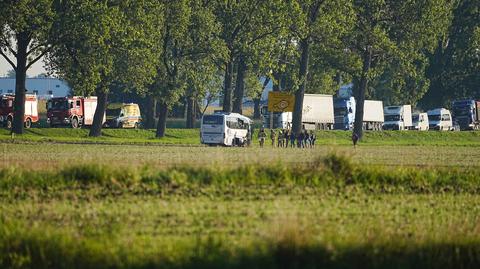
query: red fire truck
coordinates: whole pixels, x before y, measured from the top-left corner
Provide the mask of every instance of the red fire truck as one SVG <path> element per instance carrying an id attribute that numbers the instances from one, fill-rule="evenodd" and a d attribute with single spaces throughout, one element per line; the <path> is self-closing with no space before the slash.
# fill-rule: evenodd
<path id="1" fill-rule="evenodd" d="M 13 110 L 15 95 L 12 94 L 0 95 L 0 123 L 4 126 L 8 128 L 12 128 L 13 118 Z M 38 122 L 39 118 L 38 113 L 38 103 L 36 95 L 27 94 L 25 97 L 25 109 L 24 124 L 25 128 L 30 128 L 33 123 Z"/>
<path id="2" fill-rule="evenodd" d="M 62 126 L 70 126 L 73 128 L 78 128 L 83 125 L 87 126 L 92 125 L 97 103 L 97 97 L 88 97 L 74 96 L 72 97 L 61 97 L 51 98 L 47 103 L 47 123 L 49 123 L 51 127 Z"/>

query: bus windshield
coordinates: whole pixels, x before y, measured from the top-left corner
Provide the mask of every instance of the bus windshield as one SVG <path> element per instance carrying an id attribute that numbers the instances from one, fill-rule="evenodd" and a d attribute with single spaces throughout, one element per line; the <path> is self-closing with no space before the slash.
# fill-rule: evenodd
<path id="1" fill-rule="evenodd" d="M 223 125 L 223 116 L 221 115 L 205 115 L 203 118 L 203 124 L 214 125 Z"/>

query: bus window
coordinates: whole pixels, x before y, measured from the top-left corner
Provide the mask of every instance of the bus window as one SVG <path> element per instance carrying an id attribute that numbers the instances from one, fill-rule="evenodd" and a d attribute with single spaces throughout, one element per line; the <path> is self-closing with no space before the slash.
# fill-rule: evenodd
<path id="1" fill-rule="evenodd" d="M 214 125 L 223 125 L 223 116 L 219 115 L 205 115 L 203 118 L 203 124 Z"/>

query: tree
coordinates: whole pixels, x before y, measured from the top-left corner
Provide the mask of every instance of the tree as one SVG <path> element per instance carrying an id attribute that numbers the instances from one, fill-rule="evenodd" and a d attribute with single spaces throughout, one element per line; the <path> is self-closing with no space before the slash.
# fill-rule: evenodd
<path id="1" fill-rule="evenodd" d="M 18 134 L 23 134 L 24 130 L 25 98 L 26 89 L 25 84 L 27 75 L 26 74 L 27 70 L 35 63 L 41 59 L 52 47 L 47 41 L 50 33 L 51 26 L 56 17 L 52 4 L 53 0 L 11 0 L 0 2 L 0 53 L 12 67 L 15 72 L 16 83 L 15 90 L 14 115 L 13 119 L 12 132 Z"/>
<path id="2" fill-rule="evenodd" d="M 157 97 L 159 110 L 159 119 L 157 124 L 156 137 L 160 138 L 165 136 L 166 122 L 169 110 L 185 92 L 188 86 L 199 89 L 198 83 L 203 84 L 206 80 L 194 78 L 193 72 L 197 71 L 199 68 L 192 68 L 193 64 L 202 63 L 210 66 L 210 60 L 213 55 L 219 58 L 223 57 L 223 46 L 216 38 L 218 30 L 218 25 L 214 19 L 212 7 L 209 3 L 199 0 L 182 0 L 180 1 L 166 1 L 163 15 L 165 19 L 163 27 L 165 30 L 161 38 L 162 53 L 160 55 L 160 65 L 157 66 L 157 74 L 155 80 L 150 89 L 153 95 Z M 210 72 L 211 68 L 207 67 L 208 70 L 200 70 L 200 72 Z"/>
<path id="3" fill-rule="evenodd" d="M 307 87 L 307 83 L 311 48 L 314 42 L 318 45 L 323 44 L 325 47 L 337 45 L 349 29 L 351 22 L 351 10 L 350 1 L 310 0 L 312 1 L 294 1 L 292 7 L 292 13 L 295 17 L 295 22 L 292 26 L 291 29 L 294 34 L 294 40 L 299 51 L 300 57 L 298 60 L 298 81 L 296 81 L 295 102 L 293 115 L 292 128 L 294 133 L 298 134 L 302 128 L 303 99 Z"/>
<path id="4" fill-rule="evenodd" d="M 59 1 L 56 6 L 61 18 L 58 23 L 54 25 L 56 47 L 49 55 L 50 67 L 69 82 L 76 94 L 89 95 L 93 93 L 97 94 L 98 100 L 93 122 L 89 136 L 100 136 L 110 87 L 122 86 L 126 89 L 134 89 L 138 91 L 143 91 L 146 85 L 152 81 L 158 57 L 152 57 L 160 50 L 156 45 L 161 31 L 160 22 L 162 18 L 156 15 L 161 6 L 155 1 L 92 1 L 77 1 Z"/>
<path id="5" fill-rule="evenodd" d="M 268 45 L 273 46 L 273 42 L 267 42 L 266 40 L 272 38 L 284 28 L 285 22 L 289 17 L 286 13 L 284 1 L 271 1 L 247 0 L 243 1 L 217 1 L 215 9 L 216 20 L 221 24 L 221 30 L 218 37 L 223 41 L 227 49 L 227 54 L 222 59 L 222 67 L 224 71 L 223 102 L 223 111 L 228 112 L 234 111 L 241 112 L 242 99 L 244 94 L 244 83 L 245 73 L 249 64 L 253 64 L 261 60 L 269 60 L 271 57 L 265 49 Z M 235 100 L 233 100 L 232 95 L 233 80 L 235 71 L 235 64 L 237 68 Z M 235 108 L 233 110 L 232 101 L 234 101 Z"/>
<path id="6" fill-rule="evenodd" d="M 439 37 L 437 49 L 429 55 L 430 65 L 427 70 L 428 77 L 431 81 L 431 84 L 426 95 L 421 101 L 422 105 L 426 107 L 449 106 L 451 102 L 456 99 L 471 98 L 480 98 L 480 77 L 478 73 L 480 69 L 480 2 L 468 0 L 459 0 L 454 9 L 452 23 L 446 34 Z"/>
<path id="7" fill-rule="evenodd" d="M 356 69 L 352 75 L 354 79 L 354 94 L 357 100 L 354 128 L 354 132 L 361 138 L 363 134 L 363 122 L 364 102 L 369 84 L 375 78 L 382 74 L 390 63 L 397 61 L 404 66 L 412 65 L 417 59 L 421 59 L 421 54 L 434 49 L 439 36 L 444 32 L 448 24 L 450 8 L 449 1 L 438 0 L 420 1 L 369 0 L 367 1 L 354 1 L 355 19 L 355 25 L 349 40 L 348 53 L 360 63 L 361 68 Z"/>

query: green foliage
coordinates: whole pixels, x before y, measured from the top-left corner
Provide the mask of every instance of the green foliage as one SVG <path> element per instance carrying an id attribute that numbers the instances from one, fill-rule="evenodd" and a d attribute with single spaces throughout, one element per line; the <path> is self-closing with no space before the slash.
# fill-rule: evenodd
<path id="1" fill-rule="evenodd" d="M 442 106 L 449 107 L 452 101 L 456 99 L 473 98 L 478 98 L 480 95 L 478 88 L 480 81 L 478 74 L 480 67 L 480 44 L 479 40 L 480 24 L 480 4 L 476 1 L 463 1 L 456 1 L 453 12 L 453 20 L 446 34 L 439 37 L 438 42 L 439 45 L 436 51 L 430 55 L 430 65 L 428 69 L 428 76 L 432 83 L 426 96 L 422 101 L 422 105 L 426 107 L 435 107 Z"/>
<path id="2" fill-rule="evenodd" d="M 156 64 L 155 57 L 151 57 L 158 50 L 157 41 L 162 29 L 158 27 L 162 18 L 157 16 L 157 11 L 162 7 L 152 1 L 124 1 L 120 3 L 109 1 L 100 2 L 96 1 L 72 1 L 67 4 L 61 2 L 56 6 L 61 20 L 54 27 L 55 38 L 50 42 L 58 44 L 49 56 L 50 68 L 67 81 L 78 95 L 90 95 L 96 91 L 107 91 L 112 85 L 120 83 L 129 90 L 133 88 L 141 91 L 152 79 Z"/>

